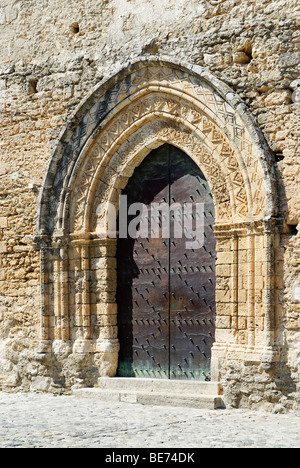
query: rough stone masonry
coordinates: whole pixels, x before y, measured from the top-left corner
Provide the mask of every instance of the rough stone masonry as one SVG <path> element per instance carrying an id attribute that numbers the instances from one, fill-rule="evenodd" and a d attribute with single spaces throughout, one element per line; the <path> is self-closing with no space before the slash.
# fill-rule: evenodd
<path id="1" fill-rule="evenodd" d="M 212 351 L 212 377 L 223 382 L 226 405 L 283 411 L 300 409 L 300 218 L 299 162 L 300 142 L 300 8 L 298 0 L 167 0 L 163 3 L 157 0 L 43 0 L 36 2 L 21 0 L 1 0 L 0 5 L 0 337 L 0 385 L 2 389 L 54 392 L 78 386 L 94 386 L 100 376 L 115 376 L 119 351 L 116 298 L 116 244 L 104 236 L 100 242 L 94 235 L 93 214 L 100 203 L 114 202 L 137 166 L 150 151 L 162 143 L 172 143 L 188 153 L 205 173 L 213 193 L 217 212 L 215 231 L 217 241 L 216 342 Z"/>

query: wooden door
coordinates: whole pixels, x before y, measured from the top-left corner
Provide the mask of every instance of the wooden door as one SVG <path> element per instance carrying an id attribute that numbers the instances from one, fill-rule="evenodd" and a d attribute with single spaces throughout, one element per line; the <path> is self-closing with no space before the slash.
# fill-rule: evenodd
<path id="1" fill-rule="evenodd" d="M 213 201 L 207 181 L 199 168 L 185 153 L 170 145 L 164 145 L 151 153 L 136 170 L 123 193 L 127 198 L 127 209 L 138 202 L 147 208 L 142 216 L 140 228 L 142 237 L 132 238 L 128 236 L 118 240 L 118 290 L 117 294 L 120 349 L 118 376 L 156 378 L 209 380 L 211 348 L 214 341 L 215 321 L 215 270 L 216 244 L 213 231 L 214 219 L 214 208 Z M 182 207 L 182 222 L 184 226 L 185 207 L 187 203 L 194 206 L 192 228 L 196 228 L 196 216 L 202 216 L 195 207 L 202 205 L 204 209 L 204 246 L 194 243 L 188 247 L 186 235 L 178 236 L 178 212 L 175 207 Z M 159 222 L 159 235 L 152 230 L 153 225 L 151 215 L 154 204 L 171 207 L 169 218 L 163 209 Z M 169 222 L 169 235 L 163 230 L 164 222 Z M 128 226 L 132 222 L 136 215 L 128 216 Z"/>

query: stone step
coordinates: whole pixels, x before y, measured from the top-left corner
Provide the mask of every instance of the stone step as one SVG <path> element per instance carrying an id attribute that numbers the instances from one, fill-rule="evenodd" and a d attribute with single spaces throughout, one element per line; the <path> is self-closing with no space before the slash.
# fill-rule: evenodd
<path id="1" fill-rule="evenodd" d="M 73 394 L 76 398 L 109 402 L 121 402 L 133 404 L 160 406 L 185 407 L 203 409 L 212 409 L 210 410 L 224 408 L 224 404 L 221 396 L 205 395 L 183 395 L 159 392 L 133 391 L 128 392 L 120 390 L 104 390 L 97 388 L 85 388 L 73 390 Z"/>
<path id="2" fill-rule="evenodd" d="M 99 388 L 103 390 L 141 391 L 164 393 L 195 395 L 221 395 L 221 386 L 218 382 L 187 381 L 160 379 L 125 378 L 100 378 L 98 381 Z"/>
<path id="3" fill-rule="evenodd" d="M 135 404 L 162 406 L 186 407 L 204 409 L 217 409 L 225 407 L 220 392 L 220 387 L 219 383 L 203 382 L 171 381 L 165 380 L 139 379 L 114 378 L 104 378 L 99 380 L 99 388 L 86 388 L 73 390 L 73 395 L 77 398 L 110 402 L 123 402 Z"/>

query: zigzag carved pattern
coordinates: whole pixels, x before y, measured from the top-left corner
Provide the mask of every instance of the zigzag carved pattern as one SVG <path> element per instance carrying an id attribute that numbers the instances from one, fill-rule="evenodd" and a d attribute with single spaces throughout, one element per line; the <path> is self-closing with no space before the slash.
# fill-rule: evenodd
<path id="1" fill-rule="evenodd" d="M 212 87 L 184 71 L 160 64 L 161 65 L 151 65 L 138 70 L 121 82 L 117 83 L 109 92 L 109 99 L 104 98 L 93 106 L 88 112 L 74 134 L 73 138 L 68 146 L 79 152 L 81 146 L 98 124 L 102 117 L 103 113 L 107 112 L 123 99 L 133 94 L 139 89 L 159 84 L 176 89 L 195 97 L 203 109 L 208 108 L 211 114 L 223 122 L 242 153 L 249 176 L 253 203 L 253 215 L 258 216 L 263 212 L 266 200 L 264 184 L 259 185 L 258 181 L 263 180 L 264 176 L 252 143 L 242 123 L 233 109 Z M 194 109 L 191 111 L 175 103 L 168 102 L 169 108 L 164 107 L 166 112 L 176 113 L 180 107 L 180 116 L 195 125 L 204 133 L 210 134 L 214 126 L 213 122 Z M 105 148 L 113 141 L 114 137 L 135 119 L 133 113 L 129 116 L 123 113 L 119 128 L 112 129 L 110 134 L 106 136 L 106 140 L 103 144 Z M 59 203 L 62 186 L 58 186 L 52 205 L 51 212 L 55 217 L 56 207 Z M 228 150 L 223 149 L 221 154 L 226 155 L 224 162 L 226 164 Z M 83 190 L 78 190 L 79 200 L 83 197 Z M 63 155 L 61 164 L 65 164 L 68 158 Z M 217 134 L 214 135 L 214 142 L 219 146 Z M 58 169 L 58 173 L 66 172 L 64 167 Z M 237 207 L 240 214 L 245 212 Z M 140 116 L 144 110 L 140 107 Z M 160 102 L 161 109 L 165 106 Z M 79 209 L 77 205 L 76 210 L 81 213 Z"/>
<path id="2" fill-rule="evenodd" d="M 82 226 L 83 217 L 85 210 L 85 201 L 91 181 L 105 153 L 113 144 L 118 139 L 122 132 L 141 118 L 155 111 L 164 112 L 181 117 L 181 110 L 185 120 L 192 122 L 203 132 L 209 135 L 211 141 L 214 145 L 221 146 L 220 152 L 222 152 L 223 161 L 233 185 L 237 187 L 237 213 L 247 213 L 247 206 L 241 207 L 239 204 L 247 205 L 247 198 L 242 175 L 239 169 L 239 165 L 230 147 L 222 134 L 208 118 L 191 107 L 187 106 L 180 106 L 180 103 L 172 99 L 158 97 L 154 99 L 145 99 L 137 104 L 130 106 L 104 131 L 99 139 L 96 148 L 96 152 L 92 155 L 92 160 L 88 160 L 83 169 L 83 174 L 79 188 L 77 202 L 75 212 L 75 229 L 80 230 Z M 210 174 L 211 180 L 214 186 L 220 183 L 220 171 L 216 164 L 215 158 L 210 157 L 207 163 L 205 157 L 200 162 L 207 166 L 207 170 Z M 189 135 L 191 148 L 192 152 L 195 145 L 194 140 Z M 224 199 L 219 199 L 219 203 L 224 203 Z M 230 217 L 228 211 L 226 218 Z M 187 138 L 184 144 L 188 144 Z"/>

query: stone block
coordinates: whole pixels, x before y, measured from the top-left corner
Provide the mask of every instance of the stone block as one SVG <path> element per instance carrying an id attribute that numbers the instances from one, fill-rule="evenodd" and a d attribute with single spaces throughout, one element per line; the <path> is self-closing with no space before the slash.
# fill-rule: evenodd
<path id="1" fill-rule="evenodd" d="M 106 303 L 108 304 L 102 303 L 92 304 L 92 313 L 95 314 L 102 316 L 108 315 L 112 315 L 113 316 L 117 315 L 118 307 L 117 309 L 117 304 L 111 303 Z"/>
<path id="2" fill-rule="evenodd" d="M 230 303 L 231 301 L 231 296 L 232 294 L 230 290 L 216 290 L 216 302 L 226 303 Z"/>
<path id="3" fill-rule="evenodd" d="M 246 250 L 239 250 L 238 253 L 238 259 L 239 263 L 247 263 L 248 259 L 248 251 Z"/>
<path id="4" fill-rule="evenodd" d="M 217 265 L 216 269 L 216 273 L 218 277 L 231 277 L 231 265 Z"/>
<path id="5" fill-rule="evenodd" d="M 6 217 L 0 217 L 0 229 L 3 228 L 7 228 L 8 226 L 8 218 Z"/>
<path id="6" fill-rule="evenodd" d="M 231 317 L 229 316 L 217 316 L 216 321 L 216 327 L 219 329 L 230 329 L 231 327 Z"/>
<path id="7" fill-rule="evenodd" d="M 240 303 L 244 303 L 247 302 L 247 290 L 245 289 L 240 289 L 238 292 L 238 300 Z"/>
<path id="8" fill-rule="evenodd" d="M 100 329 L 100 340 L 115 339 L 119 338 L 118 337 L 118 327 L 114 326 L 107 326 Z"/>
<path id="9" fill-rule="evenodd" d="M 96 318 L 96 322 L 98 327 L 115 326 L 117 325 L 117 315 L 97 315 Z"/>
<path id="10" fill-rule="evenodd" d="M 90 252 L 91 258 L 115 257 L 116 253 L 116 243 L 110 243 L 112 244 L 104 245 L 98 245 L 91 247 Z"/>
<path id="11" fill-rule="evenodd" d="M 248 248 L 249 238 L 247 237 L 240 237 L 238 241 L 239 249 L 242 250 L 247 250 Z"/>
<path id="12" fill-rule="evenodd" d="M 216 249 L 218 253 L 219 252 L 230 252 L 231 250 L 231 243 L 232 243 L 231 239 L 220 239 L 222 240 L 218 240 Z"/>
<path id="13" fill-rule="evenodd" d="M 231 252 L 218 252 L 217 257 L 217 265 L 221 265 L 232 264 L 233 262 L 233 253 Z"/>
<path id="14" fill-rule="evenodd" d="M 37 391 L 42 392 L 48 392 L 51 385 L 51 380 L 49 377 L 45 377 L 39 376 L 35 378 L 34 378 L 31 385 L 30 390 L 33 392 Z"/>
<path id="15" fill-rule="evenodd" d="M 99 269 L 93 272 L 95 277 L 95 278 L 100 281 L 101 281 L 116 282 L 117 280 L 117 273 L 116 269 Z"/>
<path id="16" fill-rule="evenodd" d="M 238 320 L 238 329 L 241 330 L 246 330 L 247 328 L 247 318 L 243 317 L 239 317 Z"/>
<path id="17" fill-rule="evenodd" d="M 248 308 L 248 303 L 244 302 L 245 303 L 239 303 L 238 306 L 238 313 L 239 317 L 247 317 L 249 313 Z"/>
<path id="18" fill-rule="evenodd" d="M 91 270 L 111 269 L 115 269 L 117 266 L 117 259 L 114 257 L 105 257 L 101 258 L 97 257 L 98 258 L 91 258 L 90 264 Z"/>
<path id="19" fill-rule="evenodd" d="M 258 290 L 263 290 L 265 286 L 265 280 L 263 276 L 255 276 L 255 288 Z"/>
<path id="20" fill-rule="evenodd" d="M 219 302 L 219 303 L 216 304 L 216 309 L 218 317 L 219 316 L 231 316 L 232 314 L 232 304 L 224 303 Z"/>
<path id="21" fill-rule="evenodd" d="M 0 254 L 2 253 L 6 253 L 7 251 L 7 246 L 6 242 L 1 241 L 0 244 Z"/>
<path id="22" fill-rule="evenodd" d="M 248 277 L 249 274 L 251 269 L 251 265 L 247 263 L 239 263 L 238 266 L 238 272 L 239 278 L 244 277 L 242 276 Z"/>

